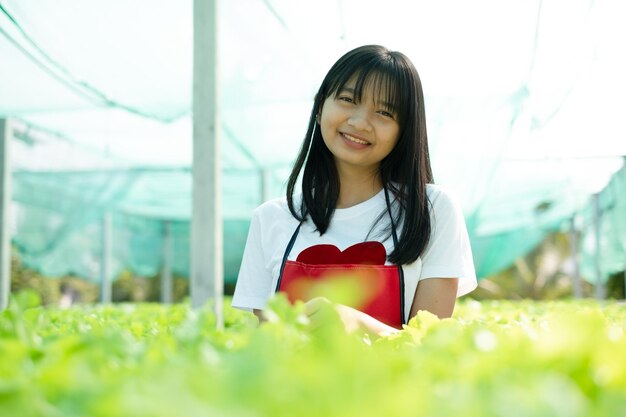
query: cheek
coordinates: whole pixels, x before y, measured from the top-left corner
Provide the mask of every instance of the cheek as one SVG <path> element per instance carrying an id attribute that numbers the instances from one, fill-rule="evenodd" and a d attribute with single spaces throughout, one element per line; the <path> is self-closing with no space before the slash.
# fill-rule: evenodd
<path id="1" fill-rule="evenodd" d="M 333 126 L 328 117 L 321 116 L 320 119 L 319 127 L 323 142 L 327 144 L 328 146 L 328 142 L 331 137 L 332 137 L 333 133 L 334 130 L 332 126 Z"/>
<path id="2" fill-rule="evenodd" d="M 385 134 L 388 143 L 391 147 L 391 148 L 395 147 L 395 146 L 399 140 L 399 128 L 396 126 L 391 126 L 386 130 Z"/>
<path id="3" fill-rule="evenodd" d="M 320 124 L 326 124 L 326 125 L 334 123 L 334 120 L 338 118 L 338 113 L 340 113 L 340 109 L 338 109 L 335 103 L 328 101 L 324 103 L 322 110 L 319 113 Z"/>
<path id="4" fill-rule="evenodd" d="M 326 104 L 323 109 L 320 113 L 319 122 L 319 126 L 323 137 L 326 139 L 335 132 L 338 128 L 338 126 L 341 122 L 341 113 L 334 108 L 332 104 Z"/>

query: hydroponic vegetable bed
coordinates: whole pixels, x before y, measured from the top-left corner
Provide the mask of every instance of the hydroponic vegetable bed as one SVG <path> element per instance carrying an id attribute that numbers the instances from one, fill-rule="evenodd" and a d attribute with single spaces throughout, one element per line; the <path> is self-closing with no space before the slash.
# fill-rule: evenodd
<path id="1" fill-rule="evenodd" d="M 225 308 L 226 328 L 216 331 L 214 317 L 208 308 L 195 312 L 186 305 L 129 305 L 82 307 L 60 310 L 38 307 L 33 295 L 21 294 L 0 317 L 0 416 L 91 416 L 95 417 L 142 416 L 326 416 L 530 416 L 626 416 L 626 306 L 613 302 L 577 301 L 549 302 L 492 302 L 460 301 L 453 319 L 442 320 L 423 312 L 397 336 L 375 340 L 359 335 L 344 336 L 332 314 L 328 325 L 310 332 L 298 306 L 292 308 L 281 297 L 272 301 L 270 321 L 259 327 L 251 314 Z"/>

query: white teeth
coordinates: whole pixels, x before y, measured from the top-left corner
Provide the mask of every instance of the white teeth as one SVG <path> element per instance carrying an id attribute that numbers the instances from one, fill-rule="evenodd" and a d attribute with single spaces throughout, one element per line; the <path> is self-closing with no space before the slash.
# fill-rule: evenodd
<path id="1" fill-rule="evenodd" d="M 356 143 L 365 145 L 370 143 L 368 143 L 368 142 L 354 137 L 348 134 L 344 133 L 343 132 L 343 136 L 349 140 Z"/>

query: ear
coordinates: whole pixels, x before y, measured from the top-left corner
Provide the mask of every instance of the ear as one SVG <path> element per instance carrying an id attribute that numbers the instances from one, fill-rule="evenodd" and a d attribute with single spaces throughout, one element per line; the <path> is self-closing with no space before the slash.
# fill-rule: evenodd
<path id="1" fill-rule="evenodd" d="M 322 111 L 323 107 L 323 102 L 320 106 L 316 115 L 316 121 L 318 125 L 320 124 L 321 120 Z"/>
<path id="2" fill-rule="evenodd" d="M 317 110 L 316 117 L 315 119 L 318 125 L 320 124 L 323 109 L 324 101 L 321 96 L 319 92 L 315 94 L 315 96 L 314 103 L 319 106 Z"/>

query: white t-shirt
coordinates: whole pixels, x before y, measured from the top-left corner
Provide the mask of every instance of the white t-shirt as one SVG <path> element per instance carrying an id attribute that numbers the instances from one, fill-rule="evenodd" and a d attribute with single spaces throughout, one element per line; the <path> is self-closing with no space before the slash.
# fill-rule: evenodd
<path id="1" fill-rule="evenodd" d="M 418 281 L 429 278 L 459 278 L 457 297 L 464 295 L 476 288 L 477 283 L 469 239 L 463 215 L 458 203 L 441 187 L 429 184 L 427 188 L 427 194 L 432 206 L 430 214 L 431 226 L 431 236 L 425 251 L 415 262 L 403 266 L 405 285 L 405 319 L 408 319 Z M 299 222 L 290 214 L 285 197 L 267 201 L 254 211 L 232 302 L 233 307 L 249 310 L 265 308 L 267 300 L 274 294 L 279 277 L 282 260 L 287 245 Z M 383 243 L 388 255 L 394 250 L 393 239 L 383 232 L 388 226 L 390 218 L 387 212 L 384 189 L 368 200 L 349 208 L 335 210 L 328 230 L 322 237 L 315 230 L 315 226 L 309 219 L 303 223 L 288 259 L 295 260 L 300 252 L 311 246 L 322 244 L 332 244 L 342 251 L 359 242 L 387 239 Z M 372 229 L 372 224 L 384 212 L 379 223 Z M 402 224 L 397 226 L 397 234 L 401 233 Z"/>

